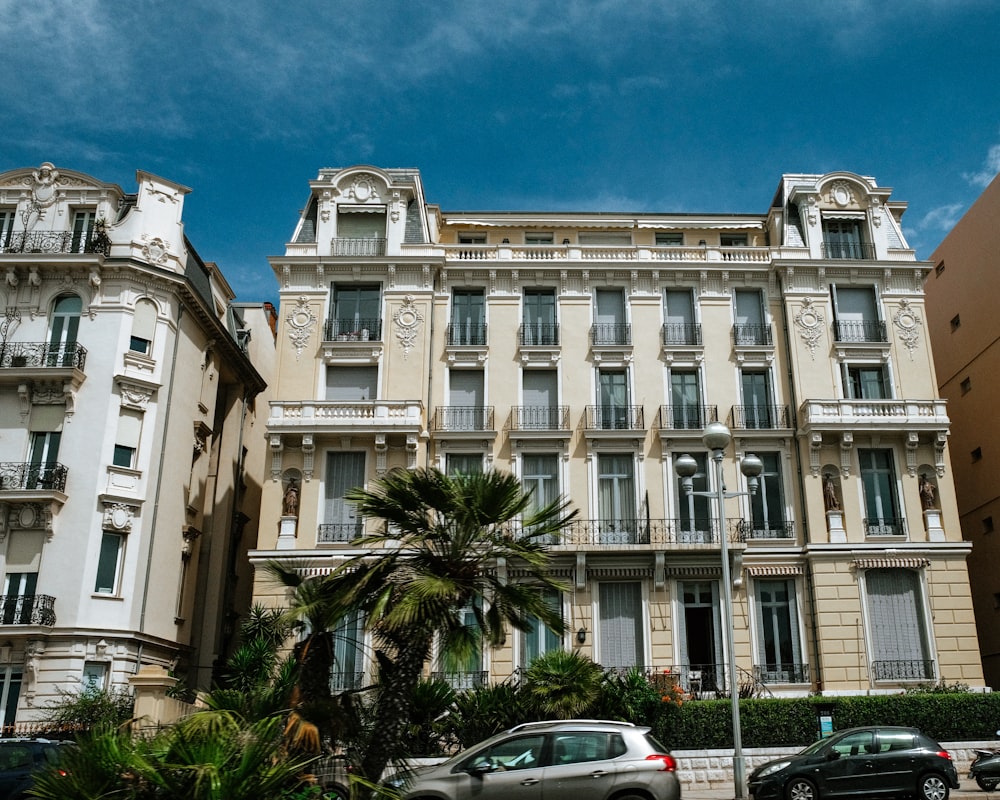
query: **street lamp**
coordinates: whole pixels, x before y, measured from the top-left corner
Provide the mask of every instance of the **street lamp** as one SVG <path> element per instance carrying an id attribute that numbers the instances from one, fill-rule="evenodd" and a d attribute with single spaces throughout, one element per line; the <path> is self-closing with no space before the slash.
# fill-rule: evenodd
<path id="1" fill-rule="evenodd" d="M 734 744 L 733 770 L 736 800 L 742 800 L 745 781 L 745 767 L 742 750 L 742 740 L 739 705 L 739 685 L 736 670 L 734 626 L 735 620 L 730 572 L 729 553 L 725 522 L 725 499 L 756 494 L 759 476 L 763 473 L 763 465 L 760 459 L 752 454 L 746 454 L 740 461 L 740 469 L 748 482 L 748 492 L 726 492 L 723 475 L 722 463 L 725 451 L 732 439 L 730 430 L 723 423 L 713 422 L 707 425 L 702 440 L 705 447 L 711 451 L 715 469 L 716 491 L 693 491 L 693 478 L 699 466 L 690 454 L 685 454 L 676 459 L 674 467 L 680 480 L 683 492 L 688 496 L 715 497 L 718 506 L 725 616 L 723 620 L 730 663 L 728 673 Z"/>

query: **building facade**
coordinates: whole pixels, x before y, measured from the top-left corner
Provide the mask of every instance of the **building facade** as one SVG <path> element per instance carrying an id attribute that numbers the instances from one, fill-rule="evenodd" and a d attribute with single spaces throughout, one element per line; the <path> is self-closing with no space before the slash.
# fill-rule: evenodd
<path id="1" fill-rule="evenodd" d="M 987 298 L 1000 289 L 997 261 L 1000 256 L 1000 182 L 995 178 L 930 257 L 933 269 L 925 280 L 928 328 L 932 341 L 940 395 L 948 401 L 953 424 L 951 442 L 955 482 L 961 527 L 965 539 L 973 544 L 974 557 L 969 561 L 970 577 L 985 677 L 990 687 L 1000 687 L 1000 581 L 995 574 L 1000 552 L 994 532 L 994 519 L 1000 525 L 1000 431 L 996 423 L 995 401 L 1000 380 L 1000 322 Z"/>
<path id="2" fill-rule="evenodd" d="M 224 654 L 237 609 L 248 601 L 250 583 L 239 558 L 254 541 L 264 453 L 263 423 L 254 432 L 255 408 L 266 383 L 254 360 L 266 369 L 274 361 L 273 307 L 233 305 L 233 292 L 215 265 L 202 261 L 185 236 L 181 215 L 187 188 L 140 170 L 134 194 L 88 175 L 43 163 L 39 168 L 0 172 L 0 393 L 0 549 L 4 584 L 0 606 L 0 711 L 4 727 L 43 718 L 48 703 L 84 686 L 128 687 L 128 677 L 147 664 L 171 669 L 193 687 L 208 688 L 214 661 Z"/>
<path id="3" fill-rule="evenodd" d="M 950 420 L 937 392 L 926 329 L 922 281 L 929 268 L 905 243 L 899 220 L 905 208 L 871 178 L 845 173 L 782 176 L 770 208 L 760 214 L 475 213 L 443 211 L 426 201 L 419 171 L 362 167 L 320 170 L 285 253 L 270 260 L 280 285 L 278 363 L 267 428 L 271 459 L 264 489 L 257 565 L 275 558 L 317 575 L 358 552 L 351 540 L 375 522 L 358 518 L 343 494 L 395 468 L 426 466 L 466 472 L 491 468 L 513 471 L 540 501 L 567 495 L 580 517 L 552 547 L 554 569 L 569 589 L 552 600 L 568 624 L 562 638 L 544 629 L 508 636 L 503 646 L 485 650 L 462 671 L 443 674 L 456 688 L 509 678 L 548 648 L 576 648 L 606 667 L 669 674 L 691 693 L 710 694 L 724 687 L 729 664 L 764 695 L 880 692 L 932 681 L 983 686 L 966 564 L 969 547 L 960 534 L 947 445 Z M 711 421 L 722 421 L 733 431 L 723 465 L 729 492 L 749 490 L 738 466 L 745 453 L 756 454 L 765 468 L 756 495 L 727 498 L 722 519 L 707 492 L 717 491 L 702 434 Z M 334 689 L 356 686 L 371 669 L 361 620 L 344 619 L 339 630 Z M 735 654 L 726 653 L 720 537 L 727 537 L 733 585 Z M 698 463 L 692 495 L 683 492 L 674 463 L 686 453 Z M 284 593 L 258 571 L 254 597 L 280 606 Z M 516 565 L 505 565 L 509 580 L 518 580 Z"/>

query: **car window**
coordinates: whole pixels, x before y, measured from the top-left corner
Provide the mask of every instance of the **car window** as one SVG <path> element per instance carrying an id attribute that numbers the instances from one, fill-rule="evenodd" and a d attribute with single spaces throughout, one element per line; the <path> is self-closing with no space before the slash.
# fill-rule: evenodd
<path id="1" fill-rule="evenodd" d="M 608 751 L 608 735 L 604 733 L 591 732 L 555 733 L 553 749 L 553 764 L 565 764 L 586 762 L 606 759 Z"/>
<path id="2" fill-rule="evenodd" d="M 666 747 L 650 733 L 646 733 L 644 737 L 654 753 L 666 754 L 671 751 Z M 621 739 L 621 735 L 615 735 L 620 739 Z"/>
<path id="3" fill-rule="evenodd" d="M 880 731 L 879 738 L 879 752 L 894 752 L 912 749 L 914 746 L 913 735 L 905 731 Z"/>
<path id="4" fill-rule="evenodd" d="M 876 746 L 874 740 L 874 735 L 872 731 L 860 731 L 848 735 L 832 745 L 832 749 L 838 752 L 842 757 L 847 756 L 868 755 L 876 752 Z"/>
<path id="5" fill-rule="evenodd" d="M 0 769 L 9 770 L 31 767 L 32 761 L 31 752 L 30 748 L 22 746 L 4 746 L 0 752 Z"/>
<path id="6" fill-rule="evenodd" d="M 485 764 L 490 766 L 491 770 L 501 770 L 505 771 L 530 768 L 538 765 L 544 739 L 544 735 L 533 735 L 513 738 L 499 742 L 488 748 L 477 752 L 466 764 L 461 766 L 465 769 L 473 769 Z"/>

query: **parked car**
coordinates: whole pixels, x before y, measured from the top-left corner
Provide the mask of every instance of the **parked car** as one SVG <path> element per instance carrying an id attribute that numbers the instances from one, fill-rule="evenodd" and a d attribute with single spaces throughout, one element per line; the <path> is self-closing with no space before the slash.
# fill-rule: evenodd
<path id="1" fill-rule="evenodd" d="M 753 770 L 748 781 L 751 800 L 822 800 L 847 797 L 864 798 L 915 796 L 919 800 L 947 800 L 950 789 L 959 789 L 957 770 L 949 754 L 938 743 L 914 728 L 878 726 L 845 730 L 813 743 L 795 756 L 769 762 Z"/>
<path id="2" fill-rule="evenodd" d="M 579 800 L 603 800 L 614 797 L 618 800 L 680 800 L 680 790 L 675 761 L 668 750 L 651 735 L 649 728 L 622 722 L 583 720 L 564 720 L 522 724 L 486 740 L 437 765 L 398 774 L 386 782 L 401 792 L 402 800 L 505 800 L 515 796 L 522 800 Z"/>
<path id="3" fill-rule="evenodd" d="M 65 748 L 74 746 L 70 743 L 39 738 L 0 739 L 0 800 L 21 800 L 27 796 L 26 792 L 33 786 L 35 773 L 50 765 L 58 765 L 61 754 Z"/>

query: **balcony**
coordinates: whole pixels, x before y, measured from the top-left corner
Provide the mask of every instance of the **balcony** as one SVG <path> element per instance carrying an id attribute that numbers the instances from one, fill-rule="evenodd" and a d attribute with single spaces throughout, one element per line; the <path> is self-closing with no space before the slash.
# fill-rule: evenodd
<path id="1" fill-rule="evenodd" d="M 559 347 L 559 323 L 536 323 L 523 324 L 519 329 L 519 342 L 521 347 Z"/>
<path id="2" fill-rule="evenodd" d="M 381 341 L 382 335 L 382 320 L 377 318 L 365 319 L 330 319 L 326 321 L 324 328 L 324 342 L 356 342 Z"/>
<path id="3" fill-rule="evenodd" d="M 741 430 L 764 430 L 787 429 L 791 428 L 793 424 L 789 407 L 785 405 L 738 405 L 731 408 L 730 428 Z"/>
<path id="4" fill-rule="evenodd" d="M 883 537 L 887 536 L 896 537 L 906 536 L 907 531 L 905 520 L 901 518 L 889 517 L 883 517 L 881 518 L 864 518 L 863 523 L 866 536 L 873 537 Z"/>
<path id="5" fill-rule="evenodd" d="M 87 237 L 71 231 L 29 231 L 27 232 L 13 233 L 6 244 L 0 247 L 0 253 L 63 254 L 100 254 L 109 257 L 111 243 L 106 233 L 94 231 Z"/>
<path id="6" fill-rule="evenodd" d="M 828 259 L 845 260 L 875 260 L 875 246 L 870 243 L 854 242 L 823 242 L 823 257 Z"/>
<path id="7" fill-rule="evenodd" d="M 751 347 L 764 347 L 769 348 L 773 347 L 773 336 L 771 326 L 767 324 L 757 324 L 737 323 L 732 326 L 732 338 L 734 346 L 738 348 Z"/>
<path id="8" fill-rule="evenodd" d="M 775 663 L 777 664 L 757 665 L 753 666 L 753 675 L 758 682 L 765 685 L 770 684 L 810 684 L 810 672 L 808 664 L 798 663 Z"/>
<path id="9" fill-rule="evenodd" d="M 32 381 L 47 381 L 60 387 L 67 398 L 67 407 L 72 409 L 72 393 L 77 390 L 86 378 L 84 370 L 88 350 L 78 343 L 13 342 L 0 345 L 0 384 L 23 386 L 27 392 Z"/>
<path id="10" fill-rule="evenodd" d="M 448 684 L 452 689 L 459 690 L 468 690 L 478 688 L 486 685 L 488 681 L 488 671 L 433 671 L 430 676 L 432 680 L 442 681 Z"/>
<path id="11" fill-rule="evenodd" d="M 450 406 L 437 408 L 432 421 L 432 430 L 436 432 L 482 432 L 494 430 L 494 408 L 490 406 Z"/>
<path id="12" fill-rule="evenodd" d="M 423 427 L 423 406 L 420 400 L 373 400 L 369 401 L 271 401 L 268 433 L 322 433 L 339 434 L 393 432 L 419 434 Z"/>
<path id="13" fill-rule="evenodd" d="M 336 237 L 331 240 L 331 255 L 336 256 L 377 257 L 386 255 L 386 237 L 366 237 L 362 238 L 344 237 Z"/>
<path id="14" fill-rule="evenodd" d="M 790 540 L 795 538 L 795 528 L 794 523 L 785 521 L 767 520 L 754 521 L 750 520 L 740 520 L 737 525 L 736 532 L 739 541 L 763 540 Z"/>
<path id="15" fill-rule="evenodd" d="M 509 421 L 509 429 L 513 431 L 526 432 L 570 432 L 569 406 L 516 406 L 511 409 Z"/>
<path id="16" fill-rule="evenodd" d="M 644 411 L 643 406 L 593 405 L 586 407 L 586 417 L 585 426 L 587 430 L 594 431 L 645 431 Z"/>
<path id="17" fill-rule="evenodd" d="M 918 431 L 946 433 L 951 423 L 946 411 L 946 402 L 940 399 L 922 400 L 818 399 L 805 401 L 799 413 L 804 432 L 845 430 L 875 432 L 891 432 Z"/>
<path id="18" fill-rule="evenodd" d="M 700 323 L 664 323 L 661 329 L 661 342 L 664 348 L 679 347 L 699 347 L 703 345 L 702 334 L 702 327 Z"/>
<path id="19" fill-rule="evenodd" d="M 65 466 L 57 463 L 30 463 L 2 462 L 0 466 L 0 491 L 5 492 L 16 491 L 50 493 L 57 492 L 64 493 L 68 470 Z"/>
<path id="20" fill-rule="evenodd" d="M 834 340 L 839 343 L 888 343 L 887 331 L 885 322 L 876 320 L 856 320 L 854 321 L 835 321 L 833 324 Z"/>
<path id="21" fill-rule="evenodd" d="M 644 545 L 659 549 L 718 548 L 720 527 L 718 521 L 706 518 L 676 519 L 617 518 L 613 519 L 575 519 L 562 532 L 558 540 L 548 541 L 549 544 L 573 547 L 617 548 L 627 545 Z"/>
<path id="22" fill-rule="evenodd" d="M 364 524 L 363 520 L 349 523 L 326 523 L 318 525 L 317 538 L 317 544 L 347 544 L 364 535 Z"/>
<path id="23" fill-rule="evenodd" d="M 364 685 L 364 671 L 330 671 L 330 689 L 334 693 L 358 690 Z"/>
<path id="24" fill-rule="evenodd" d="M 51 627 L 56 624 L 56 617 L 54 609 L 55 598 L 47 595 L 5 595 L 0 597 L 0 624 L 7 625 L 36 625 Z"/>
<path id="25" fill-rule="evenodd" d="M 885 660 L 883 661 L 873 661 L 871 666 L 873 679 L 877 681 L 906 680 L 934 680 L 935 662 L 931 660 Z"/>
<path id="26" fill-rule="evenodd" d="M 718 421 L 717 405 L 678 405 L 674 406 L 662 405 L 659 410 L 657 426 L 660 430 L 685 431 L 702 431 L 707 423 Z"/>
<path id="27" fill-rule="evenodd" d="M 599 323 L 591 326 L 590 333 L 591 345 L 595 347 L 619 347 L 632 345 L 632 338 L 631 323 Z"/>
<path id="28" fill-rule="evenodd" d="M 487 323 L 452 323 L 447 326 L 446 334 L 448 347 L 482 347 L 487 345 Z"/>

